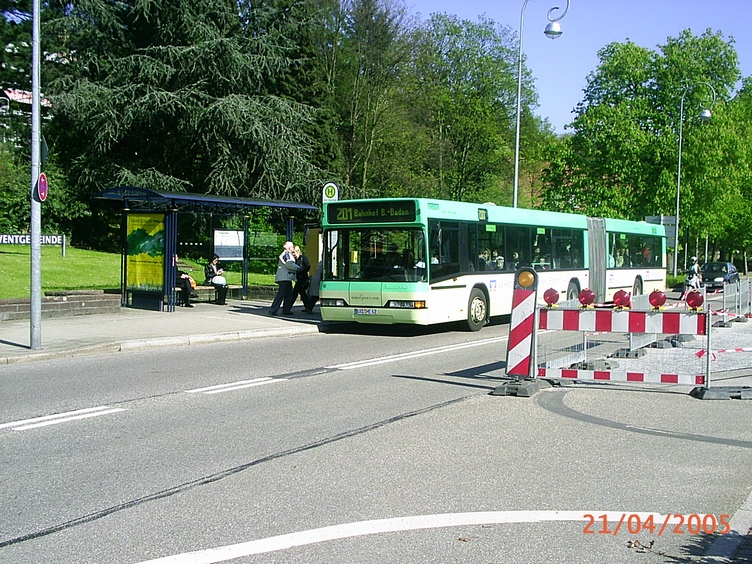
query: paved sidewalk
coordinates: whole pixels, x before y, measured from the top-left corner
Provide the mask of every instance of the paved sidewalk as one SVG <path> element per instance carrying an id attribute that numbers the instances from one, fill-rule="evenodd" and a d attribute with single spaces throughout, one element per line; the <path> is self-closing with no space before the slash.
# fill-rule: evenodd
<path id="1" fill-rule="evenodd" d="M 186 345 L 191 344 L 317 332 L 321 320 L 317 308 L 314 315 L 305 314 L 300 305 L 293 308 L 295 315 L 291 317 L 275 317 L 268 314 L 270 302 L 253 300 L 246 301 L 230 300 L 226 306 L 219 306 L 209 303 L 195 303 L 193 308 L 178 308 L 172 313 L 123 308 L 117 313 L 43 318 L 41 324 L 41 350 L 30 350 L 31 327 L 30 320 L 0 321 L 0 365 L 65 356 L 111 352 L 154 346 Z"/>

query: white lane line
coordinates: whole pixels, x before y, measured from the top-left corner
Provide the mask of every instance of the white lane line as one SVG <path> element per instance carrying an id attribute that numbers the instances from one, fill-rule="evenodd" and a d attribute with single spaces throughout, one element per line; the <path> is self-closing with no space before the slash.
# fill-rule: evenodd
<path id="1" fill-rule="evenodd" d="M 188 390 L 186 390 L 186 393 L 196 393 L 213 394 L 236 390 L 283 381 L 287 380 L 282 378 L 275 379 L 268 377 L 255 378 L 257 379 L 239 381 L 235 382 Z"/>
<path id="2" fill-rule="evenodd" d="M 186 553 L 145 561 L 140 564 L 212 564 L 238 558 L 333 540 L 376 534 L 434 528 L 476 525 L 533 523 L 555 521 L 588 521 L 587 515 L 597 515 L 600 520 L 604 514 L 609 521 L 618 522 L 625 512 L 591 511 L 493 511 L 485 512 L 455 513 L 406 517 L 365 521 L 331 526 L 198 551 Z M 662 523 L 666 517 L 657 513 L 646 513 L 634 512 L 643 523 L 652 514 L 655 523 Z M 674 517 L 670 517 L 669 522 L 674 522 Z"/>
<path id="3" fill-rule="evenodd" d="M 14 430 L 26 430 L 87 418 L 124 411 L 124 408 L 111 408 L 108 406 L 99 406 L 101 407 L 90 408 L 63 413 L 35 418 L 0 424 L 0 429 L 7 428 L 11 428 Z"/>
<path id="4" fill-rule="evenodd" d="M 507 340 L 507 337 L 500 338 L 496 337 L 472 342 L 433 348 L 420 351 L 413 351 L 374 359 L 358 361 L 325 367 L 329 369 L 347 370 L 392 362 L 440 353 L 469 348 L 502 342 Z"/>

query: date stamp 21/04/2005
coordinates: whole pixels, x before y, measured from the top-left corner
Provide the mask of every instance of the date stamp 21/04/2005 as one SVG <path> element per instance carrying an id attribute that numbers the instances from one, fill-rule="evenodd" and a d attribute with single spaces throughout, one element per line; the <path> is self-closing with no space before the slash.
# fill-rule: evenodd
<path id="1" fill-rule="evenodd" d="M 725 534 L 730 531 L 730 514 L 721 514 L 717 516 L 713 514 L 693 514 L 687 515 L 670 513 L 666 515 L 637 513 L 607 514 L 596 515 L 587 513 L 582 516 L 587 522 L 583 530 L 583 534 L 592 534 L 617 535 L 621 532 L 636 535 L 642 533 L 657 534 L 661 536 L 665 534 Z"/>

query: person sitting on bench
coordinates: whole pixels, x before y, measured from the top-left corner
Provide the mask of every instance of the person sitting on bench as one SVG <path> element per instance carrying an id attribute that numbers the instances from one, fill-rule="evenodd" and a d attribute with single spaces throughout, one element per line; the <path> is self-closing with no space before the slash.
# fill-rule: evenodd
<path id="1" fill-rule="evenodd" d="M 219 256 L 217 254 L 213 254 L 211 260 L 205 267 L 205 278 L 204 285 L 210 285 L 214 287 L 217 293 L 217 298 L 215 303 L 218 305 L 226 305 L 226 297 L 228 289 L 226 279 L 222 275 L 224 271 L 218 265 Z"/>
<path id="2" fill-rule="evenodd" d="M 178 296 L 178 305 L 180 306 L 192 308 L 193 306 L 190 302 L 190 298 L 194 298 L 197 297 L 193 290 L 193 287 L 191 283 L 192 278 L 189 274 L 179 269 L 178 264 L 178 258 L 176 254 L 174 258 L 175 264 L 176 287 L 180 289 Z"/>

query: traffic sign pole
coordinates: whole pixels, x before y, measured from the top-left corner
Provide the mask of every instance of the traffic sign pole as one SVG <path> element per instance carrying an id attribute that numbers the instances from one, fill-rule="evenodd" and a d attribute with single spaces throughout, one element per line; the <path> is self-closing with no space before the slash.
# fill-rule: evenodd
<path id="1" fill-rule="evenodd" d="M 39 182 L 41 169 L 40 158 L 41 116 L 40 96 L 41 74 L 40 70 L 41 52 L 40 38 L 41 34 L 40 27 L 41 0 L 33 0 L 32 5 L 32 118 L 31 141 L 31 179 L 30 202 L 31 265 L 30 280 L 30 349 L 35 350 L 42 348 L 41 331 L 41 231 L 41 203 L 35 192 Z"/>

